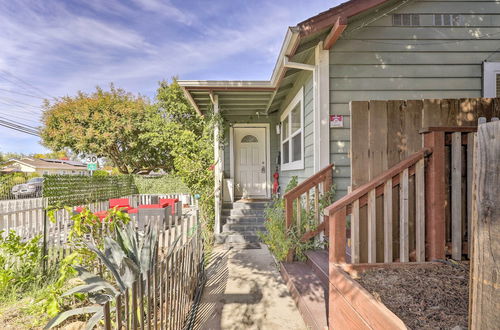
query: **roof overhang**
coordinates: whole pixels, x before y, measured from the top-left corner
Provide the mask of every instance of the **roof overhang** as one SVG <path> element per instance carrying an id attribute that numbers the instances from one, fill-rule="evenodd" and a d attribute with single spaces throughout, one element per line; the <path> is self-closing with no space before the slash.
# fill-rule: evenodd
<path id="1" fill-rule="evenodd" d="M 330 9 L 306 20 L 293 27 L 288 28 L 274 68 L 270 80 L 266 81 L 216 81 L 182 80 L 178 81 L 190 103 L 200 115 L 211 108 L 214 102 L 214 92 L 218 95 L 219 107 L 223 110 L 230 110 L 231 114 L 239 115 L 262 112 L 266 114 L 275 111 L 279 108 L 284 97 L 293 84 L 293 83 L 301 69 L 287 67 L 286 63 L 290 60 L 300 63 L 309 58 L 312 52 L 319 42 L 323 41 L 323 49 L 329 49 L 333 46 L 347 26 L 348 19 L 370 9 L 394 0 L 352 0 Z"/>

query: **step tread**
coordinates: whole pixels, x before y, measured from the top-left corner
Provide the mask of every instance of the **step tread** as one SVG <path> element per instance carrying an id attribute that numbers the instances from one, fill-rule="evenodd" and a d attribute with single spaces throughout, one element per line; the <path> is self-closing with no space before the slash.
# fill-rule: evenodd
<path id="1" fill-rule="evenodd" d="M 312 250 L 310 251 L 306 251 L 305 254 L 308 259 L 308 263 L 323 282 L 324 286 L 328 286 L 328 269 L 329 265 L 328 260 L 328 251 L 324 250 Z"/>
<path id="2" fill-rule="evenodd" d="M 292 263 L 282 263 L 281 271 L 291 292 L 292 296 L 295 300 L 307 326 L 313 329 L 319 329 L 324 330 L 327 326 L 327 307 L 326 309 L 327 290 L 322 281 L 314 272 L 310 265 L 302 262 L 296 262 Z"/>

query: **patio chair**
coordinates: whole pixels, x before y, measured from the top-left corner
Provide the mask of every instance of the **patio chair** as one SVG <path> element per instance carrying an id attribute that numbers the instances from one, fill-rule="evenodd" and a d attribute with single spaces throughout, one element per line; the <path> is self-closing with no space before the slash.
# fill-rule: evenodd
<path id="1" fill-rule="evenodd" d="M 122 210 L 123 211 L 127 211 L 134 208 L 131 206 L 128 198 L 119 198 L 117 199 L 109 199 L 109 208 L 111 209 L 115 207 L 116 207 Z"/>
<path id="2" fill-rule="evenodd" d="M 158 207 L 154 208 L 150 207 L 143 208 L 138 208 L 136 217 L 137 221 L 137 226 L 138 230 L 143 231 L 146 225 L 152 222 L 159 222 L 160 225 L 159 228 L 164 229 L 166 228 L 166 219 L 170 216 L 171 208 L 169 207 L 164 208 Z"/>
<path id="3" fill-rule="evenodd" d="M 173 215 L 182 216 L 182 202 L 178 200 L 180 199 L 174 198 L 169 198 L 165 199 L 161 199 L 160 198 L 159 203 L 162 207 L 171 206 L 172 209 L 171 214 Z"/>

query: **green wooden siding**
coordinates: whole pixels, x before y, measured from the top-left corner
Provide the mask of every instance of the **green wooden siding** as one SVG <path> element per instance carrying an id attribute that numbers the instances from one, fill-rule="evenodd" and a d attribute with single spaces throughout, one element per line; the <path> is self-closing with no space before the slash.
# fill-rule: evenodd
<path id="1" fill-rule="evenodd" d="M 303 87 L 304 99 L 304 132 L 303 130 L 304 138 L 304 170 L 295 170 L 281 171 L 280 176 L 280 183 L 283 193 L 292 176 L 297 176 L 300 182 L 314 174 L 314 118 L 313 114 L 314 110 L 314 99 L 312 74 L 308 72 L 304 72 L 303 79 L 298 79 L 299 84 L 291 90 L 290 97 L 293 98 L 301 87 Z M 284 110 L 288 104 L 285 104 L 283 108 Z M 303 84 L 299 82 L 304 81 Z M 280 146 L 278 143 L 278 149 Z"/>
<path id="2" fill-rule="evenodd" d="M 352 22 L 330 51 L 330 113 L 344 115 L 344 129 L 330 129 L 330 145 L 331 161 L 335 163 L 334 183 L 337 190 L 336 199 L 345 195 L 350 184 L 350 169 L 349 148 L 350 134 L 349 101 L 436 98 L 480 97 L 482 93 L 482 63 L 486 58 L 490 61 L 500 61 L 498 50 L 500 43 L 500 1 L 446 1 L 413 1 L 406 5 L 396 8 L 402 3 L 398 2 L 392 7 L 385 7 Z M 420 14 L 420 27 L 402 27 L 392 26 L 392 13 L 413 13 Z M 433 27 L 433 13 L 440 14 L 461 14 L 463 26 Z"/>

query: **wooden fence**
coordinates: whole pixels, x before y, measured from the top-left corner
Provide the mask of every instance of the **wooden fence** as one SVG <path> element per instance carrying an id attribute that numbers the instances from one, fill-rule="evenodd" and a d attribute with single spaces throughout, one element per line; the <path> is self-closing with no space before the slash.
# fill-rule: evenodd
<path id="1" fill-rule="evenodd" d="M 351 162 L 351 191 L 375 178 L 386 170 L 397 164 L 419 150 L 424 146 L 421 130 L 427 127 L 476 126 L 479 117 L 485 117 L 489 120 L 494 117 L 500 116 L 500 99 L 481 99 L 462 99 L 391 101 L 351 102 L 351 144 L 350 148 Z M 409 224 L 410 250 L 416 249 L 415 230 L 416 209 L 414 203 L 415 180 L 410 177 L 409 182 Z M 368 241 L 368 229 L 367 225 L 368 211 L 366 206 L 360 209 L 360 259 L 362 263 L 368 261 L 367 247 Z M 380 195 L 376 200 L 376 235 L 380 238 L 384 236 L 383 227 L 383 200 Z M 382 239 L 376 241 L 376 260 L 381 263 L 384 259 L 384 244 Z M 394 188 L 392 193 L 393 203 L 392 214 L 399 214 L 399 189 Z M 395 238 L 393 244 L 394 254 L 399 255 L 398 242 Z M 392 230 L 395 234 L 399 233 L 399 222 L 393 221 L 394 226 Z M 451 224 L 451 212 L 446 212 L 446 224 Z"/>
<path id="2" fill-rule="evenodd" d="M 182 329 L 188 317 L 193 299 L 199 284 L 199 280 L 203 274 L 203 248 L 200 225 L 196 216 L 182 218 L 176 217 L 170 217 L 166 224 L 166 230 L 162 231 L 162 236 L 166 243 L 159 253 L 158 260 L 151 271 L 137 279 L 130 288 L 121 294 L 111 303 L 107 303 L 104 310 L 105 329 Z"/>
<path id="3" fill-rule="evenodd" d="M 71 224 L 70 217 L 73 215 L 65 209 L 55 211 L 52 221 L 49 219 L 46 211 L 47 207 L 47 200 L 44 198 L 32 198 L 28 199 L 8 200 L 0 201 L 0 231 L 8 232 L 13 230 L 24 239 L 30 239 L 42 234 L 44 247 L 47 254 L 47 260 L 49 264 L 56 263 L 63 258 L 70 252 L 66 247 L 67 239 L 70 229 Z M 177 198 L 182 199 L 184 195 L 133 195 L 131 196 L 124 196 L 130 199 L 131 206 L 137 206 L 143 204 L 149 204 L 153 198 Z M 85 205 L 92 212 L 104 211 L 109 209 L 109 201 L 99 201 Z M 182 216 L 182 212 L 176 212 L 177 217 Z M 190 198 L 191 201 L 195 200 Z"/>

